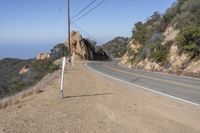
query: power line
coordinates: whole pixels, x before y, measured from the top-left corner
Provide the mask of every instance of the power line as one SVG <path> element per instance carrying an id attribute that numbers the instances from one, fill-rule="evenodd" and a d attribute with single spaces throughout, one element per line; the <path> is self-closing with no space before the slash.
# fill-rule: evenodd
<path id="1" fill-rule="evenodd" d="M 72 19 L 76 18 L 78 16 L 88 8 L 95 2 L 98 0 L 94 0 L 91 2 L 84 8 L 71 18 Z"/>
<path id="2" fill-rule="evenodd" d="M 88 35 L 92 38 L 96 40 L 95 37 L 94 37 L 89 33 L 79 26 L 73 22 L 72 25 L 74 26 L 83 32 Z"/>
<path id="3" fill-rule="evenodd" d="M 72 18 L 72 22 L 74 22 L 85 16 L 91 12 L 105 2 L 107 0 L 102 0 L 102 1 L 91 9 L 87 12 L 82 15 L 81 16 L 74 20 Z"/>
<path id="4" fill-rule="evenodd" d="M 56 26 L 59 16 L 62 11 L 62 7 L 64 2 L 64 0 L 61 0 L 60 2 L 59 9 L 58 9 L 56 14 L 55 19 L 52 26 L 48 37 L 49 39 L 47 43 L 48 46 L 52 38 L 52 35 Z"/>
<path id="5" fill-rule="evenodd" d="M 76 27 L 76 28 L 80 30 L 89 36 L 91 37 L 89 38 L 91 38 L 96 41 L 97 41 L 97 39 L 89 33 L 79 26 L 73 22 L 72 21 L 72 25 Z"/>
<path id="6" fill-rule="evenodd" d="M 75 13 L 79 12 L 79 8 L 80 10 L 79 6 L 74 2 L 76 1 L 71 1 L 71 6 L 74 8 L 71 8 L 72 12 L 76 12 Z M 75 10 L 74 11 L 74 9 L 75 9 Z"/>

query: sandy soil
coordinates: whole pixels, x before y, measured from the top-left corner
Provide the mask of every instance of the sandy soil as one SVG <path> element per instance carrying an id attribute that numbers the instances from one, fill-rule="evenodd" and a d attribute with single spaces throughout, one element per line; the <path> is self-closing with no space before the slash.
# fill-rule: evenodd
<path id="1" fill-rule="evenodd" d="M 65 74 L 65 98 L 60 101 L 59 96 L 60 70 L 57 74 L 56 78 L 45 88 L 43 88 L 44 92 L 24 98 L 22 102 L 18 104 L 9 106 L 6 108 L 0 110 L 0 133 L 31 133 L 29 132 L 38 133 L 106 133 L 157 133 L 200 133 L 200 108 L 187 104 L 150 92 L 104 77 L 93 72 L 84 67 L 84 65 L 80 62 L 76 62 L 75 67 L 72 69 L 68 67 Z"/>

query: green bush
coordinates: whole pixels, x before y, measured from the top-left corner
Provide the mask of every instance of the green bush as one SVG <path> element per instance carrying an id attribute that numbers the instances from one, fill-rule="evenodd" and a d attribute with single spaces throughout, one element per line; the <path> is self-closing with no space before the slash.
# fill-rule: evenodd
<path id="1" fill-rule="evenodd" d="M 60 44 L 56 44 L 53 48 L 52 50 L 51 48 L 51 58 L 52 56 L 55 60 L 58 59 L 62 58 L 63 56 L 67 56 L 68 54 L 68 47 L 65 47 L 67 46 L 63 43 L 58 43 Z"/>
<path id="2" fill-rule="evenodd" d="M 179 1 L 176 6 L 177 6 L 178 9 L 176 15 L 175 15 L 173 20 L 172 23 L 175 24 L 176 24 L 176 28 L 181 29 L 182 29 L 187 26 L 196 26 L 198 27 L 200 23 L 200 1 L 198 0 L 179 0 Z"/>
<path id="3" fill-rule="evenodd" d="M 146 40 L 146 35 L 145 37 L 146 32 L 146 28 L 144 24 L 141 22 L 137 22 L 139 23 L 136 23 L 132 31 L 132 38 L 139 42 L 139 43 L 144 44 Z"/>
<path id="4" fill-rule="evenodd" d="M 57 65 L 53 63 L 49 65 L 48 69 L 49 73 L 55 72 L 55 71 L 59 69 L 59 65 Z"/>
<path id="5" fill-rule="evenodd" d="M 151 58 L 155 61 L 159 63 L 162 63 L 166 61 L 167 60 L 166 56 L 167 58 L 168 51 L 165 46 L 160 44 L 157 44 L 153 47 L 152 52 Z"/>
<path id="6" fill-rule="evenodd" d="M 187 27 L 182 30 L 178 35 L 176 38 L 177 44 L 178 44 L 180 49 L 181 49 L 183 53 L 184 52 L 189 54 L 191 58 L 195 58 L 195 57 L 200 55 L 200 27 L 196 27 L 192 26 L 194 27 Z"/>
<path id="7" fill-rule="evenodd" d="M 23 82 L 19 82 L 21 81 L 17 82 L 14 84 L 13 84 L 12 88 L 12 92 L 14 92 L 17 91 L 15 92 L 23 90 L 26 86 L 27 88 L 27 84 Z"/>
<path id="8" fill-rule="evenodd" d="M 128 57 L 136 55 L 136 54 L 132 48 L 130 47 L 127 48 L 127 53 Z"/>
<path id="9" fill-rule="evenodd" d="M 186 52 L 188 53 L 191 58 L 193 58 L 199 55 L 200 53 L 200 47 L 195 44 L 190 44 L 192 45 L 186 45 L 183 47 Z"/>
<path id="10" fill-rule="evenodd" d="M 52 63 L 52 60 L 50 59 L 46 59 L 44 60 L 35 60 L 32 65 L 32 67 L 34 70 L 34 71 L 46 74 L 47 73 L 48 73 L 49 67 Z"/>
<path id="11" fill-rule="evenodd" d="M 33 71 L 37 72 L 37 74 L 38 72 L 40 76 L 38 77 L 42 76 L 41 77 L 48 73 L 51 73 L 59 69 L 59 65 L 54 64 L 53 62 L 54 60 L 50 58 L 51 59 L 39 60 L 35 60 L 32 65 Z"/>

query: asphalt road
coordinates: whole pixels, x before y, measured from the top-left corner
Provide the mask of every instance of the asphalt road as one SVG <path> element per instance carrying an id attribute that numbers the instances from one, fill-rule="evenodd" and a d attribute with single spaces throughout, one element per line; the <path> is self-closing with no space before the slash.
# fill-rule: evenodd
<path id="1" fill-rule="evenodd" d="M 129 69 L 118 65 L 119 64 L 115 61 L 111 61 L 113 62 L 88 62 L 86 65 L 91 69 L 103 74 L 132 84 L 138 86 L 142 86 L 137 88 L 146 88 L 165 95 L 170 96 L 179 100 L 187 102 L 196 105 L 200 106 L 200 79 L 193 78 L 174 75 L 155 72 L 148 72 L 146 71 Z"/>

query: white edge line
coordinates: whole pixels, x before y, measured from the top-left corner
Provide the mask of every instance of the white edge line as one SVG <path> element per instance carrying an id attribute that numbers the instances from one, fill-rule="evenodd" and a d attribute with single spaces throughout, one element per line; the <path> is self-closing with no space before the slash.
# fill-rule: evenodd
<path id="1" fill-rule="evenodd" d="M 125 66 L 121 65 L 123 64 L 117 63 L 117 65 L 124 68 L 132 70 L 130 69 L 132 69 L 139 72 L 141 72 L 139 71 L 149 73 L 162 74 L 160 75 L 175 77 L 175 78 L 180 76 L 180 77 L 184 79 L 188 79 L 192 80 L 192 79 L 200 81 L 200 78 L 192 77 L 185 75 L 177 75 L 168 73 L 155 71 L 141 70 L 133 68 L 129 68 Z"/>
<path id="2" fill-rule="evenodd" d="M 96 70 L 95 70 L 87 65 L 87 63 L 85 63 L 85 66 L 89 69 L 97 73 L 110 78 L 113 79 L 117 80 L 124 83 L 137 87 L 141 88 L 148 91 L 153 92 L 158 94 L 163 95 L 167 97 L 169 97 L 177 100 L 180 101 L 191 104 L 196 106 L 200 106 L 200 104 L 199 104 L 185 100 L 177 97 L 166 94 L 161 92 L 150 89 L 139 85 L 136 85 L 136 84 L 125 81 L 118 78 L 113 77 L 106 74 L 100 72 Z"/>

